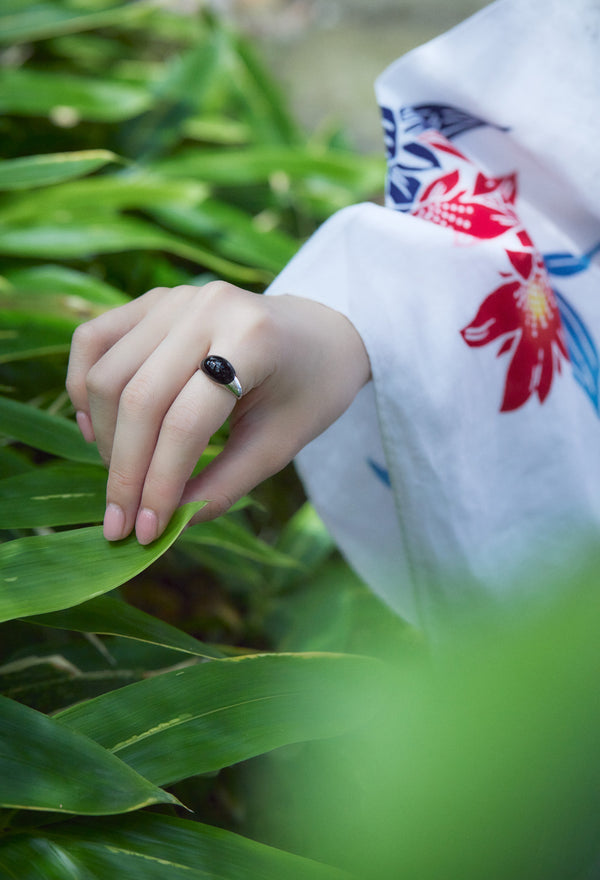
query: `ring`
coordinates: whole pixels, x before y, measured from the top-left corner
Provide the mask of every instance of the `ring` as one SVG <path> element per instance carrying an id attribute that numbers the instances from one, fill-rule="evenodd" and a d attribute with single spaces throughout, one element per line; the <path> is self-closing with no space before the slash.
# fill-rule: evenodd
<path id="1" fill-rule="evenodd" d="M 210 378 L 217 383 L 227 388 L 236 398 L 240 398 L 243 393 L 242 387 L 237 377 L 234 369 L 231 363 L 226 359 L 217 355 L 210 355 L 201 362 L 201 370 Z"/>

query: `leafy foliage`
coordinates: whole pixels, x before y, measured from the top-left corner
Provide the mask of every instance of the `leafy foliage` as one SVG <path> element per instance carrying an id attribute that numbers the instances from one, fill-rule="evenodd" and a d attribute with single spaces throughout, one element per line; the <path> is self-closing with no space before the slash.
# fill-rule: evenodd
<path id="1" fill-rule="evenodd" d="M 270 512 L 247 500 L 220 521 L 186 531 L 162 569 L 157 562 L 178 537 L 197 506 L 180 509 L 162 539 L 144 549 L 132 537 L 115 545 L 104 541 L 99 524 L 104 514 L 105 474 L 95 448 L 81 440 L 63 387 L 71 336 L 77 324 L 154 286 L 204 282 L 217 275 L 259 291 L 279 270 L 323 216 L 380 188 L 383 164 L 332 145 L 327 135 L 308 141 L 291 118 L 272 81 L 242 37 L 209 13 L 182 16 L 151 3 L 110 0 L 7 0 L 0 10 L 0 40 L 5 44 L 0 71 L 0 258 L 0 573 L 0 829 L 1 877 L 151 876 L 336 878 L 341 872 L 184 818 L 190 807 L 202 813 L 223 769 L 291 743 L 340 735 L 357 721 L 342 682 L 354 678 L 359 692 L 375 675 L 373 660 L 349 656 L 253 654 L 279 645 L 281 625 L 269 623 L 281 596 L 300 591 L 310 572 L 332 556 L 333 548 L 320 523 L 311 519 L 291 471 L 263 493 Z M 108 816 L 122 813 L 116 825 L 74 823 L 70 816 Z M 217 455 L 225 435 L 220 432 L 197 466 Z M 168 611 L 172 601 L 191 602 L 198 612 Z M 163 804 L 179 815 L 147 814 L 144 807 Z M 185 808 L 171 789 L 187 780 Z M 231 811 L 212 822 L 236 825 Z"/>
<path id="2" fill-rule="evenodd" d="M 385 877 L 581 877 L 592 860 L 597 832 L 597 601 L 592 591 L 580 587 L 538 616 L 523 606 L 514 618 L 478 617 L 466 626 L 444 628 L 432 656 L 419 636 L 379 603 L 344 564 L 289 469 L 219 520 L 183 531 L 194 507 L 179 510 L 162 540 L 143 548 L 132 539 L 108 546 L 100 536 L 105 476 L 96 450 L 81 440 L 63 388 L 70 337 L 77 324 L 154 286 L 201 283 L 217 275 L 260 291 L 324 217 L 379 190 L 384 161 L 353 154 L 338 132 L 305 135 L 290 116 L 272 80 L 246 41 L 208 11 L 184 16 L 150 0 L 4 0 L 0 7 L 0 392 L 0 878 L 106 880 L 110 877 L 326 880 Z M 220 450 L 225 434 L 220 431 L 197 466 L 201 467 Z"/>

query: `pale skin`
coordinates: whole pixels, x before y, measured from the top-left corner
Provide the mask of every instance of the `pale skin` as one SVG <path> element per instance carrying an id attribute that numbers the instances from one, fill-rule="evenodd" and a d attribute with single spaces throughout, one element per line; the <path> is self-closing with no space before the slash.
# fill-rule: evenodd
<path id="1" fill-rule="evenodd" d="M 223 282 L 213 282 L 203 287 L 157 288 L 80 326 L 74 333 L 66 386 L 77 415 L 77 422 L 86 441 L 95 442 L 108 469 L 107 500 L 103 531 L 107 540 L 120 540 L 135 530 L 139 543 L 148 545 L 163 533 L 175 509 L 184 502 L 204 500 L 208 502 L 193 521 L 198 522 L 218 517 L 263 480 L 284 468 L 305 445 L 330 426 L 345 410 L 370 377 L 370 364 L 361 338 L 349 319 L 331 308 L 297 296 L 261 296 Z M 197 369 L 208 353 L 223 356 L 233 364 L 244 392 L 240 400 Z M 230 434 L 225 449 L 195 479 L 190 476 L 210 437 L 230 418 Z"/>

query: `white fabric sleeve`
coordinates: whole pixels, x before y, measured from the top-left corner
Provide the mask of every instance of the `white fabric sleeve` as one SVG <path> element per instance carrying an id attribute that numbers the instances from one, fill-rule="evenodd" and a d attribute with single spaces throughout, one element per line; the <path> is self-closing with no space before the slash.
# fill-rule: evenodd
<path id="1" fill-rule="evenodd" d="M 440 612 L 465 602 L 499 601 L 516 590 L 543 591 L 567 569 L 577 568 L 589 538 L 597 539 L 600 523 L 600 312 L 599 282 L 600 224 L 592 193 L 598 193 L 598 112 L 589 103 L 598 90 L 600 75 L 590 85 L 577 59 L 584 59 L 599 74 L 598 29 L 600 8 L 587 0 L 573 0 L 582 14 L 574 24 L 559 2 L 498 2 L 458 28 L 394 64 L 377 83 L 389 148 L 388 207 L 365 204 L 342 210 L 322 226 L 272 284 L 268 294 L 290 293 L 317 300 L 345 314 L 361 334 L 370 359 L 373 379 L 340 420 L 301 452 L 296 463 L 309 495 L 351 565 L 388 604 L 411 622 L 430 627 Z M 539 71 L 558 77 L 552 116 L 539 103 L 553 91 Z M 572 76 L 564 69 L 567 49 L 574 58 Z M 540 38 L 533 31 L 537 15 Z"/>

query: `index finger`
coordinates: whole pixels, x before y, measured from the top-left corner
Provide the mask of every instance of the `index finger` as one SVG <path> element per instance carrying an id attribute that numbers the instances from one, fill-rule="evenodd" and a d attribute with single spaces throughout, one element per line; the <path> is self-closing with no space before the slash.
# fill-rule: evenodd
<path id="1" fill-rule="evenodd" d="M 76 411 L 84 413 L 89 417 L 89 406 L 86 379 L 91 368 L 117 341 L 125 335 L 142 319 L 158 296 L 162 295 L 163 289 L 157 288 L 124 305 L 110 310 L 95 318 L 78 326 L 74 332 L 71 345 L 66 382 L 67 392 Z"/>

